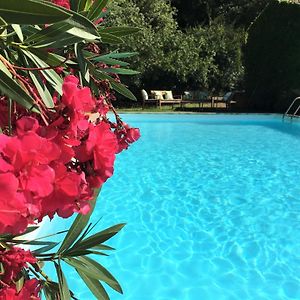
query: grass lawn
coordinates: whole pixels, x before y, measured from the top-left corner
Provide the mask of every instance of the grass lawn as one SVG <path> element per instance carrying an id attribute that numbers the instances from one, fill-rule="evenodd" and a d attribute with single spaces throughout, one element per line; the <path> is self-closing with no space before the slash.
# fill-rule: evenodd
<path id="1" fill-rule="evenodd" d="M 200 109 L 198 104 L 187 104 L 182 108 L 178 105 L 174 105 L 174 108 L 170 105 L 163 105 L 161 109 L 158 107 L 152 106 L 148 106 L 143 109 L 142 107 L 137 106 L 129 108 L 119 107 L 117 107 L 118 111 L 119 112 L 123 113 L 130 112 L 136 112 L 145 113 L 149 112 L 158 113 L 170 113 L 175 112 L 173 113 L 184 112 L 224 112 L 228 111 L 224 103 L 219 103 L 217 107 L 213 107 L 208 103 L 204 103 L 204 108 L 200 107 Z"/>

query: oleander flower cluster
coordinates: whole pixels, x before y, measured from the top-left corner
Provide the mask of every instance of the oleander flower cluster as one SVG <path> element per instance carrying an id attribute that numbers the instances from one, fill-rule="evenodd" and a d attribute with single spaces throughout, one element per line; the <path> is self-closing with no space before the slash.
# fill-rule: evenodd
<path id="1" fill-rule="evenodd" d="M 35 278 L 26 280 L 22 288 L 19 291 L 16 283 L 22 278 L 22 272 L 23 268 L 27 268 L 29 263 L 33 264 L 37 262 L 37 260 L 30 251 L 26 251 L 18 247 L 14 247 L 10 249 L 0 249 L 0 262 L 4 271 L 0 275 L 0 280 L 2 287 L 0 295 L 0 300 L 27 300 L 25 299 L 37 300 L 41 298 L 38 295 L 41 287 L 39 281 Z"/>
<path id="2" fill-rule="evenodd" d="M 75 76 L 71 75 L 65 78 L 63 86 L 63 94 L 61 99 L 57 99 L 55 110 L 49 113 L 49 120 L 47 125 L 41 123 L 38 119 L 31 116 L 24 116 L 16 120 L 14 134 L 11 136 L 0 134 L 0 233 L 20 234 L 25 231 L 28 225 L 40 221 L 46 216 L 52 218 L 55 214 L 66 219 L 76 212 L 86 214 L 90 209 L 90 202 L 93 198 L 95 188 L 100 188 L 103 184 L 113 173 L 116 154 L 127 148 L 140 137 L 139 129 L 128 127 L 118 116 L 116 122 L 111 122 L 106 115 L 110 108 L 105 102 L 104 97 L 94 98 L 88 87 L 82 88 L 78 86 L 79 81 Z"/>
<path id="3" fill-rule="evenodd" d="M 125 124 L 113 106 L 116 92 L 134 101 L 134 96 L 121 81 L 118 74 L 124 74 L 121 60 L 136 54 L 116 51 L 107 52 L 109 48 L 102 46 L 107 0 L 74 1 L 66 0 L 54 0 L 40 1 L 22 0 L 22 8 L 10 1 L 0 6 L 0 10 L 11 11 L 11 16 L 4 16 L 0 26 L 3 33 L 1 37 L 0 72 L 1 81 L 0 94 L 0 300 L 41 300 L 42 294 L 45 299 L 78 299 L 70 289 L 64 271 L 66 265 L 74 269 L 97 299 L 110 299 L 102 283 L 119 293 L 123 292 L 117 280 L 95 258 L 98 254 L 101 258 L 114 248 L 107 245 L 107 241 L 120 231 L 126 225 L 122 223 L 96 232 L 91 217 L 100 188 L 113 175 L 116 156 L 140 138 L 140 130 Z M 40 224 L 46 218 L 51 220 L 55 217 L 68 218 L 78 213 L 67 230 L 53 231 Z M 121 39 L 112 32 L 107 35 L 114 39 Z M 125 27 L 126 35 L 133 31 Z"/>

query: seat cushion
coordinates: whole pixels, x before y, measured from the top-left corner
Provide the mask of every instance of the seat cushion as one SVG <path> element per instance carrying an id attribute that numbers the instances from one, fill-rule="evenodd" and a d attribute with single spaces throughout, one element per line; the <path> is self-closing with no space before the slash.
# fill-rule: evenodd
<path id="1" fill-rule="evenodd" d="M 153 95 L 156 100 L 163 100 L 164 99 L 163 96 L 163 92 L 161 91 L 151 91 Z"/>
<path id="2" fill-rule="evenodd" d="M 173 96 L 172 91 L 165 91 L 165 100 L 173 100 Z"/>
<path id="3" fill-rule="evenodd" d="M 146 90 L 142 89 L 144 90 L 141 91 L 143 100 L 146 101 L 149 99 L 148 92 L 147 94 Z"/>

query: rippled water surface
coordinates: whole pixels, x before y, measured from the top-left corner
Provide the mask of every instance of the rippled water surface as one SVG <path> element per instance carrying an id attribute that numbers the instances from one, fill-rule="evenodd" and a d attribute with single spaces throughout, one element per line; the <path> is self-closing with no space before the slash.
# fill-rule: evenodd
<path id="1" fill-rule="evenodd" d="M 249 300 L 273 300 L 300 299 L 300 124 L 287 122 L 282 124 L 280 116 L 234 115 L 125 115 L 124 120 L 141 129 L 142 139 L 117 158 L 114 177 L 108 181 L 103 190 L 93 217 L 94 221 L 102 217 L 99 227 L 109 226 L 121 222 L 129 223 L 124 230 L 109 243 L 118 249 L 110 257 L 101 259 L 103 264 L 117 277 L 124 289 L 124 296 L 111 291 L 111 300 Z M 70 272 L 68 276 L 71 288 L 78 294 L 80 299 L 94 299 L 79 282 L 74 273 Z"/>

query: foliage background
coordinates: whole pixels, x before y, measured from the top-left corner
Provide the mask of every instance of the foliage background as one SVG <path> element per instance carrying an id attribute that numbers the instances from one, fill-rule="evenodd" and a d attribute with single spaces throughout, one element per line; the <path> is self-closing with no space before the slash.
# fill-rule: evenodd
<path id="1" fill-rule="evenodd" d="M 247 45 L 245 51 L 246 81 L 246 86 L 252 105 L 253 109 L 263 111 L 285 111 L 292 101 L 300 92 L 300 64 L 299 53 L 300 41 L 299 37 L 300 27 L 300 5 L 295 3 L 279 2 L 274 2 L 268 6 L 255 22 L 249 29 Z"/>
<path id="2" fill-rule="evenodd" d="M 141 29 L 139 35 L 126 39 L 126 45 L 132 51 L 137 51 L 141 54 L 134 60 L 133 67 L 142 73 L 133 79 L 126 81 L 137 96 L 140 89 L 171 89 L 181 92 L 188 89 L 198 89 L 207 90 L 214 93 L 221 93 L 234 89 L 244 89 L 244 82 L 243 49 L 246 38 L 246 29 L 270 0 L 239 1 L 233 0 L 229 1 L 193 0 L 189 1 L 175 0 L 170 1 L 158 0 L 151 1 L 147 0 L 117 0 L 110 3 L 108 18 L 108 24 L 126 25 L 135 26 Z M 121 50 L 125 45 L 120 45 Z"/>

